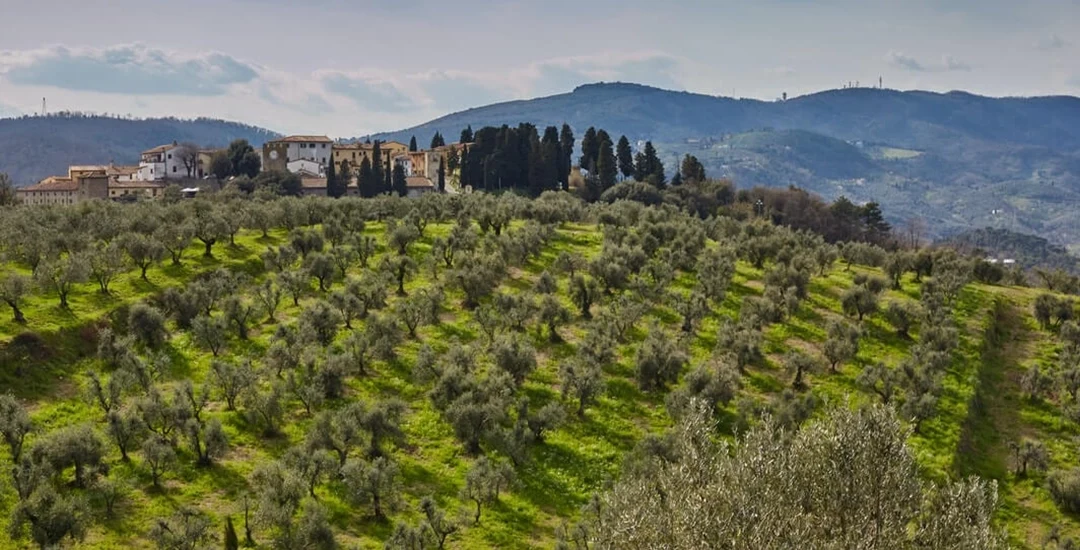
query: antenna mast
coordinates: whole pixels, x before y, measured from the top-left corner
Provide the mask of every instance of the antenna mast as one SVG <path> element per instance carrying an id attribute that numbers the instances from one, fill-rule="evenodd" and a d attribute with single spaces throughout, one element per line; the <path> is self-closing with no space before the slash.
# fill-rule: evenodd
<path id="1" fill-rule="evenodd" d="M 42 99 L 42 116 L 45 116 L 47 111 L 46 110 L 46 99 L 44 96 Z"/>

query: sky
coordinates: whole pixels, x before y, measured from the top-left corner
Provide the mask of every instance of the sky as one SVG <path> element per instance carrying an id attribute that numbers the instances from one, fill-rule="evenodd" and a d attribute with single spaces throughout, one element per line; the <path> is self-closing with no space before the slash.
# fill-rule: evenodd
<path id="1" fill-rule="evenodd" d="M 50 112 L 65 110 L 138 116 L 212 117 L 245 122 L 280 132 L 348 137 L 406 128 L 452 112 L 496 102 L 570 92 L 576 85 L 600 81 L 633 82 L 700 93 L 771 100 L 786 92 L 791 97 L 856 83 L 897 89 L 964 90 L 989 96 L 1080 95 L 1080 0 L 508 0 L 504 1 L 228 0 L 0 0 L 0 117 L 39 113 L 43 96 Z"/>

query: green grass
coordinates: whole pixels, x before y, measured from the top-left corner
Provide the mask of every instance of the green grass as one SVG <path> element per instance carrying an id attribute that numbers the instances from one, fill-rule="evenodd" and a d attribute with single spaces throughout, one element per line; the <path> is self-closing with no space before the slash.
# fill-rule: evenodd
<path id="1" fill-rule="evenodd" d="M 938 411 L 910 441 L 926 477 L 939 481 L 975 472 L 1001 482 L 1001 520 L 1018 546 L 1034 546 L 1052 524 L 1062 524 L 1068 533 L 1080 532 L 1080 523 L 1058 512 L 1043 487 L 1041 474 L 1015 480 L 1009 470 L 1006 443 L 1020 433 L 1048 441 L 1055 466 L 1075 464 L 1077 427 L 1062 418 L 1056 406 L 1019 399 L 1016 382 L 1022 369 L 1053 363 L 1057 351 L 1054 336 L 1035 328 L 1028 312 L 1036 291 L 970 284 L 957 301 L 955 321 L 962 340 L 944 380 Z M 466 527 L 452 538 L 454 548 L 550 548 L 558 525 L 576 518 L 578 508 L 617 474 L 622 457 L 646 434 L 660 432 L 671 425 L 662 393 L 642 393 L 634 381 L 633 356 L 653 320 L 675 335 L 681 322 L 671 309 L 657 306 L 618 349 L 619 361 L 606 370 L 607 393 L 579 419 L 574 416 L 532 449 L 530 461 L 517 469 L 519 484 L 484 514 L 480 525 Z M 69 312 L 57 310 L 54 297 L 38 294 L 26 303 L 27 326 L 0 321 L 0 383 L 29 404 L 35 424 L 43 430 L 86 422 L 102 426 L 102 413 L 86 400 L 87 370 L 103 368 L 94 356 L 96 328 L 122 316 L 126 306 L 176 285 L 185 285 L 197 272 L 222 267 L 260 273 L 259 252 L 283 238 L 279 232 L 266 239 L 244 232 L 235 247 L 218 244 L 214 260 L 201 258 L 201 247 L 193 246 L 183 267 L 154 266 L 146 283 L 130 272 L 117 279 L 112 296 L 101 296 L 90 283 L 79 286 Z M 226 411 L 223 402 L 213 401 L 208 414 L 221 420 L 232 444 L 228 455 L 211 468 L 198 468 L 186 451 L 156 491 L 138 452 L 125 464 L 110 446 L 110 477 L 122 480 L 128 489 L 115 520 L 96 520 L 83 545 L 89 548 L 147 547 L 146 530 L 153 518 L 169 515 L 178 505 L 194 505 L 214 516 L 216 532 L 227 514 L 238 520 L 248 477 L 257 464 L 272 460 L 303 438 L 312 421 L 297 401 L 289 401 L 283 436 L 265 439 L 239 413 Z M 415 384 L 410 371 L 422 342 L 441 352 L 454 341 L 482 343 L 484 339 L 469 312 L 459 307 L 461 292 L 449 291 L 442 323 L 421 327 L 418 340 L 401 344 L 397 361 L 379 362 L 367 376 L 350 378 L 345 401 L 398 397 L 409 405 L 403 426 L 407 443 L 390 451 L 401 468 L 402 499 L 392 514 L 393 521 L 416 521 L 419 499 L 431 495 L 452 514 L 467 507 L 457 496 L 472 460 L 426 395 L 430 385 Z M 820 357 L 828 320 L 843 317 L 839 299 L 858 271 L 881 275 L 879 270 L 857 267 L 848 272 L 838 265 L 824 276 L 812 278 L 808 298 L 793 316 L 764 330 L 764 360 L 750 368 L 740 394 L 763 403 L 771 401 L 792 384 L 780 361 L 784 354 L 795 348 Z M 863 321 L 859 354 L 832 374 L 827 368 L 808 377 L 808 387 L 826 406 L 856 406 L 878 400 L 858 387 L 854 381 L 863 367 L 880 362 L 894 369 L 909 353 L 919 331 L 900 338 L 880 314 Z M 575 320 L 560 329 L 564 342 L 554 343 L 530 329 L 530 342 L 537 348 L 540 364 L 522 389 L 534 405 L 559 399 L 558 362 L 572 355 L 585 330 L 574 309 Z M 513 270 L 500 289 L 513 294 L 527 290 L 562 251 L 591 256 L 598 253 L 602 238 L 595 226 L 568 224 L 561 227 L 540 256 Z M 345 547 L 380 548 L 393 523 L 375 522 L 366 509 L 346 503 L 339 482 L 321 485 L 318 492 Z M 723 320 L 736 317 L 743 297 L 761 294 L 763 272 L 740 261 L 726 299 L 703 319 L 687 343 L 693 365 L 707 358 L 715 346 L 717 329 Z M 211 355 L 193 345 L 188 334 L 175 330 L 168 345 L 173 364 L 165 384 L 207 380 Z M 230 341 L 227 357 L 257 357 L 270 345 L 276 325 L 263 322 L 252 329 L 249 342 Z M 882 301 L 917 301 L 919 284 L 906 277 L 900 290 L 888 290 Z M 418 259 L 429 250 L 432 237 L 448 232 L 450 225 L 432 224 L 410 253 Z M 293 323 L 302 308 L 318 298 L 314 292 L 297 307 L 283 300 L 277 322 Z M 1009 345 L 1001 349 L 983 346 L 985 332 L 1001 322 Z M 428 270 L 422 270 L 405 285 L 410 294 L 432 284 Z M 724 437 L 733 436 L 734 402 L 722 412 Z M 0 495 L 0 515 L 6 515 L 15 501 L 13 491 L 6 487 Z M 672 286 L 683 293 L 693 286 L 693 275 L 681 273 Z M 570 307 L 566 276 L 558 277 L 560 298 Z M 383 224 L 369 223 L 366 232 L 383 240 Z M 1004 303 L 1008 313 L 1004 322 L 994 315 L 994 303 Z M 0 546 L 17 547 L 26 543 L 9 541 L 4 531 Z M 36 333 L 40 341 L 27 343 L 23 332 Z M 5 453 L 0 468 L 10 467 Z"/>

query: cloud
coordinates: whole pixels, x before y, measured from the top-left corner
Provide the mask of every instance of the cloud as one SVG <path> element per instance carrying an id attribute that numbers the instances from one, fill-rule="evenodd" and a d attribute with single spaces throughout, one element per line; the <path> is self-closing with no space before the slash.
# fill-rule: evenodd
<path id="1" fill-rule="evenodd" d="M 505 82 L 499 82 L 491 76 L 460 72 L 449 72 L 439 70 L 416 76 L 415 80 L 426 96 L 430 105 L 444 111 L 454 112 L 473 107 L 507 100 L 516 97 L 512 86 L 508 88 Z"/>
<path id="2" fill-rule="evenodd" d="M 50 47 L 42 49 L 0 52 L 0 97 L 28 105 L 48 94 L 50 106 L 78 111 L 123 112 L 141 116 L 214 116 L 242 120 L 288 132 L 327 132 L 338 135 L 362 135 L 366 132 L 405 127 L 452 112 L 493 103 L 569 92 L 579 85 L 600 81 L 632 82 L 681 90 L 682 77 L 693 75 L 687 60 L 659 52 L 601 52 L 587 55 L 539 60 L 513 68 L 469 71 L 441 69 L 423 69 L 407 72 L 364 66 L 353 68 L 288 71 L 251 63 L 216 52 L 198 53 L 151 48 L 139 43 L 96 48 Z M 21 113 L 0 105 L 0 117 Z"/>
<path id="3" fill-rule="evenodd" d="M 775 67 L 771 67 L 763 69 L 763 71 L 766 75 L 775 76 L 780 76 L 784 77 L 793 76 L 796 72 L 793 68 L 786 66 L 779 66 Z"/>
<path id="4" fill-rule="evenodd" d="M 221 53 L 186 54 L 147 47 L 141 44 L 115 45 L 104 49 L 55 47 L 18 52 L 3 52 L 0 56 L 0 70 L 11 83 L 19 85 L 48 86 L 62 89 L 113 94 L 203 96 L 219 96 L 225 94 L 232 85 L 250 83 L 258 77 L 258 68 Z"/>
<path id="5" fill-rule="evenodd" d="M 1035 42 L 1034 47 L 1039 50 L 1044 51 L 1052 51 L 1059 50 L 1071 44 L 1070 43 L 1057 34 L 1051 34 Z"/>
<path id="6" fill-rule="evenodd" d="M 378 111 L 403 112 L 416 108 L 417 104 L 412 98 L 391 81 L 354 74 L 335 72 L 325 74 L 320 78 L 320 82 L 327 92 L 350 99 L 359 107 Z"/>
<path id="7" fill-rule="evenodd" d="M 957 59 L 950 55 L 943 55 L 940 62 L 934 63 L 926 63 L 914 57 L 907 55 L 902 52 L 893 51 L 888 54 L 886 59 L 890 65 L 906 70 L 914 72 L 940 72 L 971 71 L 971 65 Z"/>

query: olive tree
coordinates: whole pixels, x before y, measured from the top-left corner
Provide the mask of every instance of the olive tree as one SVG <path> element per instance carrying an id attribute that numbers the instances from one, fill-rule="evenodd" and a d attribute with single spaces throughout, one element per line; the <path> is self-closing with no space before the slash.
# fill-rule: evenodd
<path id="1" fill-rule="evenodd" d="M 120 238 L 120 245 L 133 264 L 140 269 L 140 276 L 144 281 L 148 281 L 146 273 L 149 267 L 161 260 L 165 252 L 164 248 L 156 239 L 140 233 L 127 233 Z"/>
<path id="2" fill-rule="evenodd" d="M 215 540 L 211 527 L 211 519 L 206 513 L 189 506 L 183 506 L 167 518 L 157 518 L 153 521 L 148 536 L 162 550 L 194 550 L 205 548 Z"/>
<path id="3" fill-rule="evenodd" d="M 491 460 L 486 457 L 479 457 L 466 474 L 465 484 L 461 491 L 461 498 L 474 502 L 475 508 L 473 519 L 473 524 L 478 525 L 481 518 L 482 506 L 492 504 L 498 501 L 502 492 L 508 490 L 515 480 L 514 472 L 508 464 Z"/>
<path id="4" fill-rule="evenodd" d="M 370 505 L 374 517 L 380 520 L 385 519 L 387 510 L 392 509 L 398 498 L 398 480 L 399 470 L 397 465 L 387 457 L 379 457 L 369 461 L 354 459 L 349 459 L 341 469 L 341 476 L 348 490 L 348 498 L 357 505 Z"/>
<path id="5" fill-rule="evenodd" d="M 855 411 L 840 406 L 823 419 L 788 435 L 775 422 L 767 421 L 749 431 L 738 443 L 717 440 L 713 435 L 713 422 L 704 408 L 683 418 L 671 435 L 672 451 L 628 472 L 600 500 L 593 520 L 588 522 L 589 540 L 598 548 L 658 548 L 687 549 L 754 548 L 856 548 L 875 549 L 960 548 L 1004 549 L 1008 544 L 993 523 L 997 492 L 994 483 L 973 479 L 925 487 L 902 423 L 890 409 L 881 406 Z"/>
<path id="6" fill-rule="evenodd" d="M 31 278 L 22 274 L 13 272 L 7 272 L 0 276 L 0 300 L 7 304 L 12 309 L 13 319 L 16 323 L 23 324 L 26 322 L 25 316 L 20 306 L 24 298 L 29 295 L 33 287 L 33 283 Z"/>
<path id="7" fill-rule="evenodd" d="M 63 257 L 44 260 L 38 267 L 35 273 L 35 277 L 39 286 L 54 291 L 59 299 L 60 308 L 69 309 L 68 298 L 76 284 L 85 282 L 89 276 L 89 265 L 84 255 L 76 253 L 68 254 Z"/>

